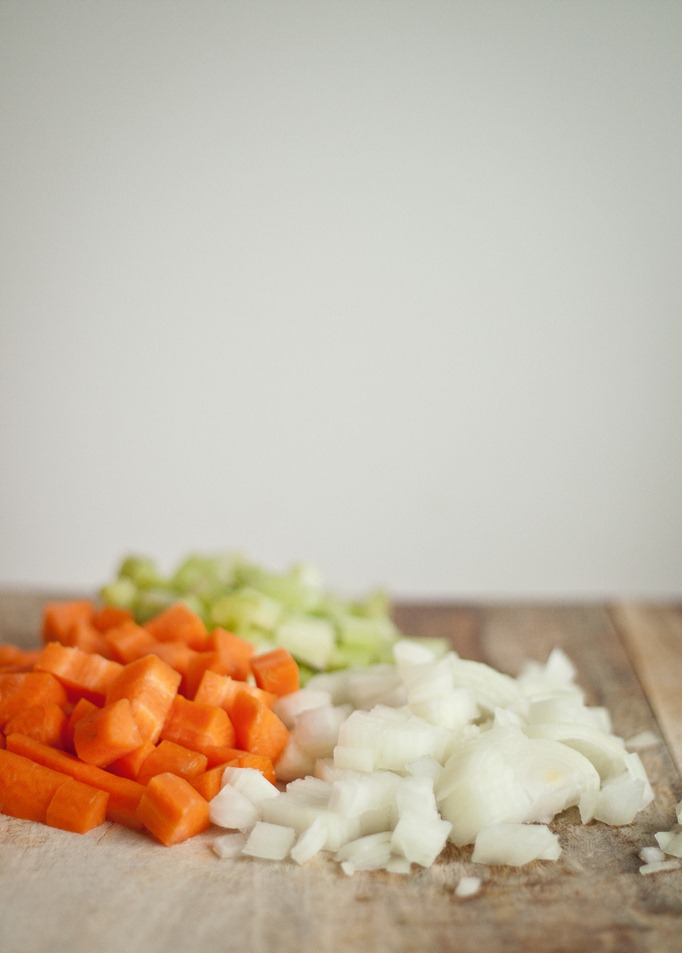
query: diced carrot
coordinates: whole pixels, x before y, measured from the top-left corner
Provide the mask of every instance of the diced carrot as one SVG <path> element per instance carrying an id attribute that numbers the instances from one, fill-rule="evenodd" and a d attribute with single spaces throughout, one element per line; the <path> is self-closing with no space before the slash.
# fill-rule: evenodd
<path id="1" fill-rule="evenodd" d="M 107 818 L 128 827 L 139 829 L 141 825 L 136 816 L 137 808 L 144 789 L 139 783 L 113 774 L 106 770 L 84 762 L 71 754 L 41 743 L 17 733 L 6 736 L 7 750 L 25 757 L 35 762 L 109 793 L 109 800 L 107 806 Z"/>
<path id="2" fill-rule="evenodd" d="M 280 697 L 300 689 L 299 670 L 298 665 L 289 651 L 283 647 L 278 647 L 274 649 L 252 656 L 250 667 L 257 686 Z"/>
<path id="3" fill-rule="evenodd" d="M 142 764 L 137 779 L 142 784 L 146 784 L 156 775 L 169 772 L 188 779 L 192 779 L 207 769 L 208 760 L 205 754 L 164 739 L 150 752 Z"/>
<path id="4" fill-rule="evenodd" d="M 124 664 L 131 662 L 148 654 L 153 647 L 157 644 L 157 640 L 144 628 L 133 620 L 126 620 L 119 625 L 111 627 L 103 633 L 111 654 L 116 660 Z"/>
<path id="5" fill-rule="evenodd" d="M 75 646 L 86 652 L 101 655 L 105 658 L 112 658 L 113 654 L 104 634 L 89 621 L 85 619 L 77 619 L 66 636 L 59 640 L 60 644 L 68 646 Z"/>
<path id="6" fill-rule="evenodd" d="M 76 697 L 84 696 L 97 704 L 103 704 L 109 686 L 122 669 L 121 663 L 94 653 L 90 653 L 74 646 L 64 646 L 57 642 L 48 642 L 42 650 L 35 664 L 35 671 L 51 672 Z"/>
<path id="7" fill-rule="evenodd" d="M 76 753 L 82 761 L 102 768 L 139 747 L 143 740 L 135 719 L 130 701 L 126 698 L 120 698 L 84 715 L 76 724 L 74 730 L 74 745 Z"/>
<path id="8" fill-rule="evenodd" d="M 201 795 L 206 801 L 210 801 L 220 792 L 222 785 L 222 778 L 227 764 L 223 762 L 210 768 L 193 778 L 188 779 L 192 785 Z"/>
<path id="9" fill-rule="evenodd" d="M 41 671 L 25 672 L 4 674 L 0 675 L 0 729 L 4 726 L 9 719 L 26 708 L 34 705 L 53 703 L 63 708 L 67 702 L 67 693 L 64 687 L 52 673 Z"/>
<path id="10" fill-rule="evenodd" d="M 196 653 L 194 649 L 190 648 L 185 642 L 179 641 L 155 641 L 147 648 L 147 654 L 152 654 L 166 662 L 172 668 L 179 673 L 183 678 L 180 689 L 184 694 L 184 679 L 190 662 Z"/>
<path id="11" fill-rule="evenodd" d="M 77 621 L 91 622 L 95 614 L 95 604 L 89 600 L 64 600 L 45 603 L 43 607 L 42 628 L 42 637 L 45 642 L 53 641 L 62 642 L 69 637 L 69 633 Z"/>
<path id="12" fill-rule="evenodd" d="M 207 746 L 203 749 L 203 753 L 208 757 L 208 769 L 235 759 L 245 752 L 233 745 L 220 745 L 216 746 Z"/>
<path id="13" fill-rule="evenodd" d="M 177 601 L 145 623 L 144 627 L 159 641 L 183 641 L 193 649 L 201 651 L 206 647 L 208 636 L 207 629 L 201 617 L 182 601 Z"/>
<path id="14" fill-rule="evenodd" d="M 169 772 L 154 776 L 145 788 L 138 810 L 138 818 L 147 830 L 164 845 L 172 846 L 207 829 L 210 824 L 210 813 L 209 804 L 187 780 Z"/>
<path id="15" fill-rule="evenodd" d="M 15 817 L 45 823 L 49 805 L 56 791 L 66 780 L 65 775 L 46 766 L 38 764 L 20 754 L 7 749 L 0 749 L 0 812 Z"/>
<path id="16" fill-rule="evenodd" d="M 218 652 L 220 668 L 215 670 L 238 680 L 246 681 L 250 673 L 250 663 L 255 651 L 253 644 L 231 632 L 221 627 L 216 627 L 209 633 L 208 644 L 211 649 Z"/>
<path id="17" fill-rule="evenodd" d="M 260 771 L 268 781 L 275 785 L 277 780 L 274 766 L 270 758 L 264 755 L 251 752 L 244 752 L 235 758 L 227 762 L 226 767 L 230 767 L 251 768 Z"/>
<path id="18" fill-rule="evenodd" d="M 167 718 L 181 682 L 181 675 L 169 665 L 157 656 L 148 655 L 127 664 L 119 673 L 109 686 L 106 698 L 108 704 L 126 697 L 130 702 L 133 714 L 143 740 L 158 741 L 163 726 Z"/>
<path id="19" fill-rule="evenodd" d="M 73 707 L 68 717 L 63 748 L 75 753 L 74 740 L 74 733 L 76 725 L 81 718 L 88 713 L 98 709 L 98 706 L 85 697 L 80 697 Z"/>
<path id="20" fill-rule="evenodd" d="M 0 731 L 0 748 L 6 748 L 6 744 L 4 732 Z"/>
<path id="21" fill-rule="evenodd" d="M 274 764 L 282 753 L 290 737 L 290 733 L 286 726 L 270 708 L 247 691 L 243 690 L 238 691 L 231 709 L 231 718 L 234 726 L 236 746 L 244 750 L 267 757 Z"/>
<path id="22" fill-rule="evenodd" d="M 46 744 L 62 748 L 66 742 L 68 719 L 63 709 L 55 703 L 47 703 L 29 706 L 15 713 L 5 724 L 6 733 L 19 732 Z"/>
<path id="23" fill-rule="evenodd" d="M 16 673 L 25 672 L 31 670 L 39 654 L 39 649 L 26 650 L 8 643 L 0 644 L 0 673 Z"/>
<path id="24" fill-rule="evenodd" d="M 162 729 L 160 737 L 202 753 L 207 748 L 224 745 L 231 745 L 234 741 L 234 732 L 232 724 L 226 712 L 218 706 L 206 705 L 188 699 L 181 695 L 176 694 L 167 719 Z"/>
<path id="25" fill-rule="evenodd" d="M 142 743 L 139 747 L 117 759 L 106 766 L 106 770 L 124 778 L 128 778 L 137 782 L 140 769 L 147 756 L 155 749 L 155 745 L 151 741 L 147 740 Z"/>
<path id="26" fill-rule="evenodd" d="M 197 690 L 194 696 L 194 700 L 203 704 L 210 704 L 217 705 L 225 710 L 229 716 L 233 704 L 238 692 L 245 691 L 252 695 L 259 701 L 271 708 L 277 700 L 278 696 L 273 693 L 265 691 L 250 683 L 238 681 L 228 676 L 207 670 L 204 674 Z"/>
<path id="27" fill-rule="evenodd" d="M 105 605 L 96 610 L 92 619 L 92 624 L 102 632 L 106 632 L 111 629 L 130 621 L 134 621 L 133 613 L 129 610 L 121 607 Z"/>
<path id="28" fill-rule="evenodd" d="M 48 806 L 45 821 L 49 826 L 80 834 L 84 834 L 105 822 L 109 797 L 108 793 L 72 778 L 66 777 L 64 781 L 56 790 Z"/>

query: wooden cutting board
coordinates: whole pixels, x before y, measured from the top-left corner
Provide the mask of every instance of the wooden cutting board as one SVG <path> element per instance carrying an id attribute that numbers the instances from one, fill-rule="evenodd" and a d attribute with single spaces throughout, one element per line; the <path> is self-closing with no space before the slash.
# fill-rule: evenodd
<path id="1" fill-rule="evenodd" d="M 5 953 L 187 953 L 197 951 L 348 953 L 390 953 L 444 951 L 498 953 L 682 953 L 682 871 L 641 876 L 638 850 L 655 845 L 654 832 L 672 827 L 676 803 L 682 796 L 682 612 L 680 607 L 639 605 L 403 605 L 394 612 L 400 627 L 409 634 L 447 636 L 461 656 L 482 660 L 514 676 L 526 659 L 545 660 L 553 646 L 561 646 L 575 663 L 589 702 L 609 708 L 616 733 L 628 738 L 642 731 L 654 731 L 660 741 L 641 753 L 655 793 L 655 800 L 629 827 L 582 826 L 573 810 L 554 823 L 564 850 L 559 862 L 535 863 L 521 869 L 472 865 L 470 849 L 449 848 L 431 869 L 414 868 L 409 876 L 367 873 L 347 877 L 336 864 L 324 858 L 304 866 L 248 860 L 218 860 L 210 849 L 211 833 L 168 849 L 137 833 L 108 824 L 83 837 L 0 816 L 0 952 Z M 42 601 L 53 593 L 0 593 L 0 640 L 36 645 Z M 484 878 L 480 893 L 460 900 L 453 891 L 464 873 Z"/>

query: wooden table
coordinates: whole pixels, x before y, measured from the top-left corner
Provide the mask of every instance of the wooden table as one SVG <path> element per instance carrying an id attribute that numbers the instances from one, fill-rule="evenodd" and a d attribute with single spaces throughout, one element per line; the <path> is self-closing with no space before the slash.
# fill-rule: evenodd
<path id="1" fill-rule="evenodd" d="M 571 810 L 554 823 L 564 849 L 560 861 L 517 868 L 473 866 L 469 850 L 450 848 L 432 869 L 416 868 L 408 877 L 383 873 L 347 875 L 326 858 L 302 867 L 249 860 L 219 861 L 210 849 L 211 833 L 168 849 L 137 833 L 110 824 L 81 837 L 0 816 L 0 950 L 4 953 L 175 953 L 202 951 L 345 953 L 352 950 L 379 953 L 449 951 L 485 953 L 640 953 L 682 953 L 682 870 L 642 877 L 638 850 L 655 844 L 654 833 L 675 823 L 675 804 L 682 796 L 682 607 L 670 605 L 397 605 L 394 615 L 403 630 L 412 634 L 447 636 L 461 655 L 485 661 L 514 675 L 525 659 L 545 660 L 552 647 L 561 645 L 577 666 L 578 678 L 592 704 L 606 705 L 613 717 L 615 731 L 626 739 L 642 731 L 654 731 L 661 741 L 641 753 L 655 792 L 655 800 L 629 827 L 582 826 Z M 42 601 L 54 593 L 0 593 L 0 641 L 36 644 Z M 459 900 L 453 890 L 464 873 L 481 875 L 485 883 L 477 896 Z"/>

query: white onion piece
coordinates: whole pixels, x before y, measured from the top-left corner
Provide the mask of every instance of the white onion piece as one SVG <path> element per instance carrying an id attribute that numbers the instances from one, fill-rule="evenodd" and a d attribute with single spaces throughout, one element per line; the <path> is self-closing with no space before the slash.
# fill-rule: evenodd
<path id="1" fill-rule="evenodd" d="M 324 848 L 327 838 L 327 833 L 321 819 L 317 818 L 299 836 L 295 844 L 291 849 L 290 854 L 295 863 L 302 864 L 306 863 L 318 854 Z"/>
<path id="2" fill-rule="evenodd" d="M 223 773 L 221 781 L 221 788 L 229 785 L 249 799 L 252 803 L 257 804 L 260 800 L 278 796 L 279 791 L 272 783 L 265 778 L 261 771 L 252 768 L 232 767 L 227 766 Z"/>
<path id="3" fill-rule="evenodd" d="M 287 857 L 296 839 L 296 833 L 293 828 L 267 822 L 258 821 L 250 832 L 242 853 L 246 855 L 263 859 L 276 860 L 282 860 Z"/>
<path id="4" fill-rule="evenodd" d="M 216 855 L 222 859 L 229 859 L 237 857 L 241 854 L 246 843 L 247 838 L 245 834 L 241 832 L 232 832 L 215 838 L 212 842 L 212 849 Z"/>
<path id="5" fill-rule="evenodd" d="M 352 712 L 352 707 L 348 705 L 333 706 L 329 705 L 303 710 L 296 718 L 292 731 L 291 737 L 299 749 L 314 758 L 331 756 L 338 738 L 340 727 Z"/>
<path id="6" fill-rule="evenodd" d="M 647 864 L 660 862 L 665 860 L 665 854 L 659 847 L 651 846 L 645 846 L 639 850 L 639 858 Z"/>
<path id="7" fill-rule="evenodd" d="M 660 848 L 668 855 L 682 858 L 682 831 L 671 831 L 657 832 L 655 836 Z"/>
<path id="8" fill-rule="evenodd" d="M 610 734 L 612 730 L 611 718 L 607 710 L 602 707 L 590 707 L 585 705 L 572 694 L 560 693 L 554 693 L 549 695 L 529 698 L 526 721 L 530 723 L 557 723 L 584 724 Z"/>
<path id="9" fill-rule="evenodd" d="M 650 730 L 645 730 L 630 737 L 626 740 L 626 747 L 631 751 L 638 751 L 658 745 L 661 741 L 660 736 Z"/>
<path id="10" fill-rule="evenodd" d="M 292 730 L 297 716 L 304 711 L 332 704 L 332 697 L 328 691 L 312 689 L 308 686 L 278 698 L 273 705 L 273 711 L 287 727 Z"/>
<path id="11" fill-rule="evenodd" d="M 391 833 L 386 831 L 363 836 L 344 845 L 336 852 L 335 859 L 339 864 L 349 863 L 354 870 L 376 870 L 385 868 L 391 857 Z"/>
<path id="12" fill-rule="evenodd" d="M 598 797 L 594 813 L 594 819 L 613 826 L 620 826 L 630 824 L 642 806 L 645 792 L 645 782 L 638 778 L 633 778 L 626 772 L 620 776 L 608 780 L 603 784 Z"/>
<path id="13" fill-rule="evenodd" d="M 678 860 L 664 860 L 666 861 L 657 862 L 641 865 L 639 869 L 640 874 L 645 875 L 649 875 L 658 873 L 674 871 L 682 868 L 682 863 Z"/>
<path id="14" fill-rule="evenodd" d="M 210 801 L 209 810 L 211 822 L 219 826 L 231 829 L 245 831 L 251 828 L 259 818 L 259 810 L 249 798 L 232 786 L 228 784 Z"/>
<path id="15" fill-rule="evenodd" d="M 462 687 L 470 690 L 477 704 L 482 708 L 491 712 L 498 707 L 508 707 L 521 699 L 522 693 L 515 679 L 510 676 L 496 670 L 484 663 L 452 656 L 451 661 L 453 680 L 453 687 Z"/>
<path id="16" fill-rule="evenodd" d="M 567 691 L 579 698 L 583 698 L 583 691 L 575 684 L 576 670 L 574 664 L 562 649 L 555 647 L 550 653 L 545 664 L 530 659 L 523 666 L 516 680 L 519 687 L 524 694 L 531 695 L 548 692 Z"/>
<path id="17" fill-rule="evenodd" d="M 309 775 L 314 771 L 316 759 L 314 755 L 302 748 L 294 738 L 290 736 L 283 752 L 274 766 L 277 779 L 284 783 Z"/>
<path id="18" fill-rule="evenodd" d="M 627 769 L 627 752 L 623 739 L 586 724 L 581 724 L 574 722 L 550 722 L 541 724 L 531 724 L 527 726 L 527 734 L 533 738 L 542 738 L 563 743 L 584 755 L 596 768 L 602 781 L 617 776 Z"/>
<path id="19" fill-rule="evenodd" d="M 391 840 L 393 851 L 402 855 L 412 863 L 427 867 L 433 863 L 446 845 L 451 829 L 451 824 L 440 816 L 437 808 L 433 787 L 433 782 L 429 777 L 404 777 L 396 791 L 396 803 L 398 819 L 393 829 Z"/>
<path id="20" fill-rule="evenodd" d="M 477 834 L 472 855 L 472 862 L 493 865 L 521 866 L 535 860 L 557 860 L 562 852 L 558 837 L 544 825 L 530 824 L 499 823 L 482 828 Z"/>
<path id="21" fill-rule="evenodd" d="M 448 759 L 436 787 L 436 795 L 442 816 L 452 823 L 451 841 L 460 846 L 473 842 L 480 829 L 493 823 L 512 822 L 547 821 L 568 807 L 578 805 L 584 823 L 592 818 L 600 786 L 598 774 L 590 762 L 578 752 L 555 741 L 528 738 L 519 728 L 510 727 L 491 728 L 465 744 Z"/>
<path id="22" fill-rule="evenodd" d="M 459 879 L 456 889 L 455 887 L 455 895 L 460 898 L 467 898 L 477 894 L 480 890 L 482 883 L 481 878 L 473 876 L 464 876 Z"/>

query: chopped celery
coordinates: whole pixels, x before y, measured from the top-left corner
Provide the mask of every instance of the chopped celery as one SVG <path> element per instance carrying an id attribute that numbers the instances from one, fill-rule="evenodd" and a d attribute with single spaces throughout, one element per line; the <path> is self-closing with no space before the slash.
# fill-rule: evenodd
<path id="1" fill-rule="evenodd" d="M 319 570 L 310 563 L 299 562 L 284 572 L 275 572 L 248 560 L 243 555 L 230 553 L 188 555 L 166 576 L 148 556 L 130 555 L 123 560 L 115 577 L 100 590 L 105 603 L 129 609 L 139 622 L 144 622 L 176 601 L 182 600 L 201 616 L 208 627 L 222 626 L 249 640 L 259 649 L 282 645 L 288 648 L 299 664 L 302 684 L 316 672 L 392 662 L 394 645 L 403 637 L 391 618 L 389 599 L 385 591 L 377 590 L 362 598 L 346 599 L 327 590 Z M 447 648 L 443 639 L 441 650 Z"/>

